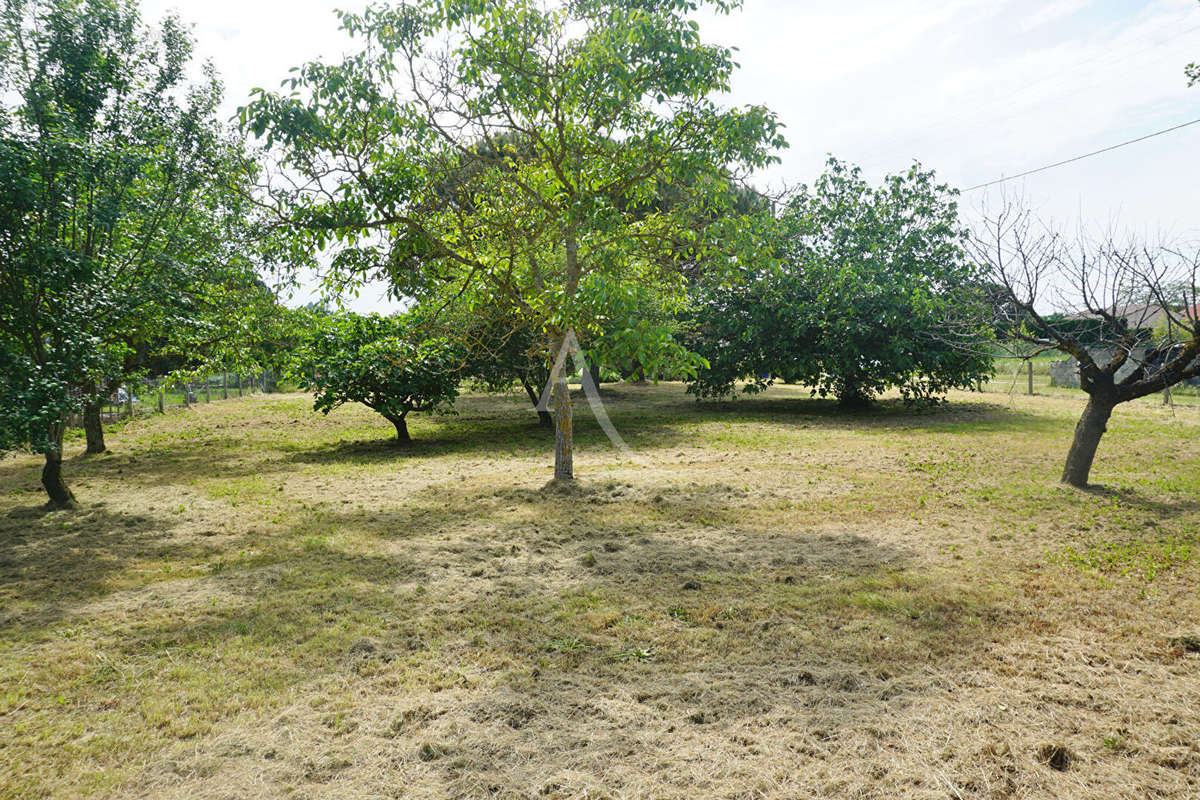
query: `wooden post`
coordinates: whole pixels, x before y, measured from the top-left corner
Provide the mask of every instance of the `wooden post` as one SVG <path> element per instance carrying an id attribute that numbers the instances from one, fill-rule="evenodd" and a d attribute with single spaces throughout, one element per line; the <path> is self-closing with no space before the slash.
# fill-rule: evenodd
<path id="1" fill-rule="evenodd" d="M 164 402 L 164 395 L 160 384 L 158 388 L 158 411 L 161 415 L 161 413 L 165 413 Z"/>
<path id="2" fill-rule="evenodd" d="M 1031 397 L 1034 393 L 1034 378 L 1032 361 L 1027 361 L 1028 393 Z"/>

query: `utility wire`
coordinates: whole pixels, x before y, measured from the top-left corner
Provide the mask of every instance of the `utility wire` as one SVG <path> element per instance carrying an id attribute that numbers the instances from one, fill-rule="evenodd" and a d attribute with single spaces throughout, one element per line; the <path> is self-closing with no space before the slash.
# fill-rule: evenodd
<path id="1" fill-rule="evenodd" d="M 1028 176 L 1118 149 L 1133 144 L 1140 142 L 1193 125 L 1200 123 L 1200 117 L 1181 124 L 1098 150 L 1014 175 L 997 179 L 970 187 L 961 191 L 968 192 Z"/>

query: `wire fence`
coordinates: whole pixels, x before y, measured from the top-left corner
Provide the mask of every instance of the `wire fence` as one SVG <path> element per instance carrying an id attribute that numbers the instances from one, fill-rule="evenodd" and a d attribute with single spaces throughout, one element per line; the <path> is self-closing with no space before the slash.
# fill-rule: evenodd
<path id="1" fill-rule="evenodd" d="M 997 359 L 996 364 L 996 373 L 992 379 L 982 384 L 981 391 L 991 393 L 1052 396 L 1085 397 L 1085 393 L 1076 386 L 1064 385 L 1055 379 L 1050 366 L 1057 359 L 1040 357 L 1028 360 L 1014 359 Z M 1173 406 L 1200 407 L 1200 386 L 1180 384 L 1164 392 L 1142 398 L 1135 402 Z"/>
<path id="2" fill-rule="evenodd" d="M 201 404 L 233 399 L 253 394 L 273 391 L 277 377 L 270 372 L 255 374 L 221 372 L 196 381 L 177 381 L 160 378 L 151 378 L 128 382 L 119 386 L 103 403 L 100 410 L 102 422 L 109 423 L 146 414 L 168 413 Z M 82 427 L 82 417 L 76 416 L 67 421 L 73 427 Z"/>
<path id="3" fill-rule="evenodd" d="M 274 391 L 278 377 L 269 371 L 256 374 L 221 372 L 196 381 L 169 381 L 163 378 L 150 378 L 123 384 L 107 398 L 101 409 L 101 422 L 110 423 L 142 415 L 178 411 L 192 406 Z M 1084 397 L 1083 391 L 1077 387 L 1059 384 L 1051 371 L 1052 358 L 1036 357 L 1031 359 L 997 359 L 995 376 L 976 387 L 983 393 L 1014 395 Z M 1143 398 L 1135 402 L 1200 408 L 1200 386 L 1180 384 L 1162 393 Z M 76 416 L 67 420 L 70 427 L 82 427 L 82 417 Z"/>

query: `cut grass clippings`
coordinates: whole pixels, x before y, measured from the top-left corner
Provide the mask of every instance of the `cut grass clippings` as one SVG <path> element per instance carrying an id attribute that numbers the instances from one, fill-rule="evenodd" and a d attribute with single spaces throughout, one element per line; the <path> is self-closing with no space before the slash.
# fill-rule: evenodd
<path id="1" fill-rule="evenodd" d="M 1092 492 L 1065 489 L 1056 482 L 1081 402 L 1076 398 L 956 393 L 946 407 L 914 414 L 891 398 L 872 412 L 847 415 L 791 386 L 729 404 L 697 405 L 677 385 L 604 387 L 604 404 L 642 466 L 616 452 L 579 404 L 576 491 L 546 490 L 552 442 L 519 397 L 465 396 L 456 417 L 414 419 L 412 447 L 394 447 L 387 422 L 358 407 L 318 416 L 305 395 L 258 395 L 131 421 L 109 435 L 110 454 L 85 458 L 76 442 L 65 469 L 81 508 L 44 512 L 35 457 L 7 456 L 0 472 L 0 797 L 246 798 L 1145 797 L 1200 796 L 1200 667 L 1196 554 L 1200 512 L 1200 410 L 1143 403 L 1119 408 L 1098 453 Z"/>

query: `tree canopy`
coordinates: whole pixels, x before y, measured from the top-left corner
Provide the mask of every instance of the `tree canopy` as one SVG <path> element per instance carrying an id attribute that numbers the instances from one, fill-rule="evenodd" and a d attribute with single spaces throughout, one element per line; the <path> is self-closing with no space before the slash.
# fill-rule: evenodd
<path id="1" fill-rule="evenodd" d="M 826 171 L 811 187 L 800 187 L 770 231 L 761 236 L 768 257 L 714 283 L 701 283 L 697 292 L 695 347 L 712 362 L 690 387 L 700 397 L 733 393 L 736 380 L 746 380 L 749 392 L 763 390 L 774 378 L 811 385 L 815 394 L 835 396 L 845 406 L 865 405 L 889 387 L 897 387 L 908 402 L 929 403 L 950 389 L 969 387 L 992 370 L 986 343 L 990 333 L 991 310 L 979 288 L 979 271 L 965 258 L 954 190 L 936 182 L 935 174 L 916 165 L 903 174 L 888 176 L 878 188 L 868 185 L 858 169 L 831 158 Z"/>

